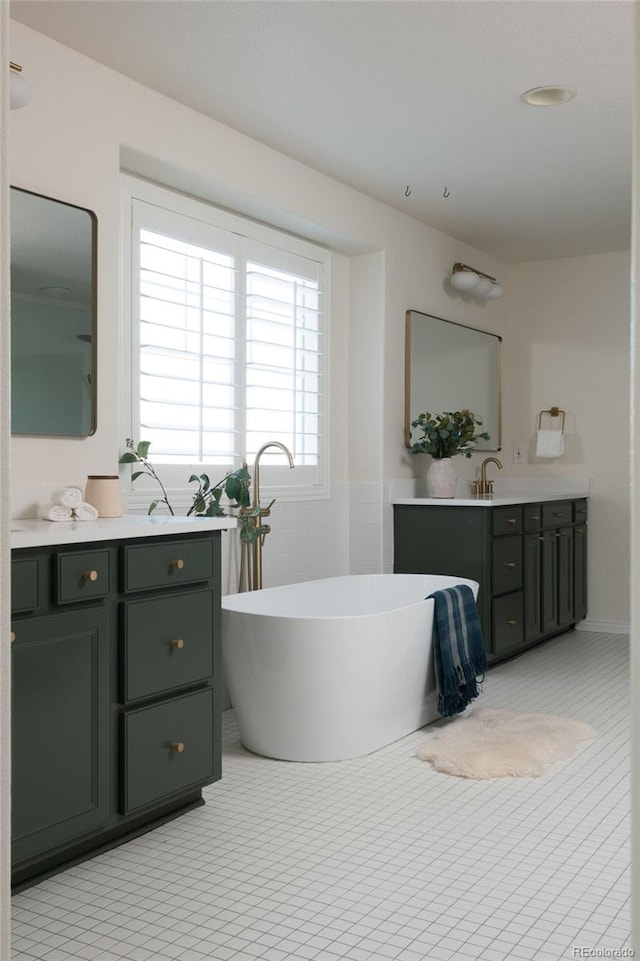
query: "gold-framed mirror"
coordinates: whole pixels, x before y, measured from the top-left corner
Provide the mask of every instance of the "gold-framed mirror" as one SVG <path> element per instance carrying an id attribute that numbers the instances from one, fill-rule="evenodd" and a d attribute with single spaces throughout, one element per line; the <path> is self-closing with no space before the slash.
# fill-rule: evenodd
<path id="1" fill-rule="evenodd" d="M 96 432 L 96 416 L 97 218 L 93 211 L 12 186 L 10 191 L 11 285 L 11 314 L 12 434 L 82 437 Z"/>
<path id="2" fill-rule="evenodd" d="M 467 409 L 472 411 L 482 420 L 483 428 L 491 439 L 478 441 L 477 450 L 496 451 L 501 450 L 502 338 L 498 335 L 460 324 L 415 310 L 407 310 L 405 329 L 405 445 L 411 447 L 411 423 L 424 411 L 434 413 Z"/>

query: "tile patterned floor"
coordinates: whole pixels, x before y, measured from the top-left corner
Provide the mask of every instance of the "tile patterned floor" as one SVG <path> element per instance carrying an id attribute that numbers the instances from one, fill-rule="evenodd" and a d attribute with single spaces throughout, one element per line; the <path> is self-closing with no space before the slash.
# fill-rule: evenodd
<path id="1" fill-rule="evenodd" d="M 620 636 L 581 632 L 568 634 L 489 672 L 481 703 L 498 707 L 563 714 L 594 724 L 601 737 L 572 760 L 558 763 L 542 778 L 472 782 L 436 773 L 414 754 L 431 729 L 423 729 L 366 758 L 329 764 L 293 764 L 256 757 L 241 748 L 232 711 L 224 714 L 223 780 L 206 791 L 207 805 L 129 843 L 16 895 L 13 899 L 13 961 L 206 961 L 339 961 L 470 961 L 527 961 L 558 961 L 583 956 L 581 948 L 630 957 L 628 641 Z"/>

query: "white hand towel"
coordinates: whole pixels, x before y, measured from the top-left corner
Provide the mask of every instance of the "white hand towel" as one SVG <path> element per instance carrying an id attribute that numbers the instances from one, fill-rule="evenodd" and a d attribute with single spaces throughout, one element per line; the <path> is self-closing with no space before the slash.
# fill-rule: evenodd
<path id="1" fill-rule="evenodd" d="M 72 512 L 73 516 L 79 521 L 88 521 L 97 519 L 99 516 L 97 509 L 87 502 L 81 502 L 73 507 Z"/>
<path id="2" fill-rule="evenodd" d="M 73 512 L 72 508 L 52 503 L 47 503 L 40 506 L 38 515 L 41 519 L 58 522 L 71 520 L 73 517 Z"/>
<path id="3" fill-rule="evenodd" d="M 51 497 L 51 503 L 70 508 L 77 506 L 83 502 L 83 495 L 81 489 L 74 487 L 67 487 L 54 491 Z"/>
<path id="4" fill-rule="evenodd" d="M 564 434 L 562 430 L 556 429 L 539 429 L 537 433 L 537 437 L 536 456 L 542 458 L 559 458 L 564 452 Z"/>

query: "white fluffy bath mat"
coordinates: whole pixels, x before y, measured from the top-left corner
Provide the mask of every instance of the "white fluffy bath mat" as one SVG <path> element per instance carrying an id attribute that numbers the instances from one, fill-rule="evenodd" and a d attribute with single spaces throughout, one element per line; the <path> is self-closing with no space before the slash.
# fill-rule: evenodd
<path id="1" fill-rule="evenodd" d="M 553 715 L 514 712 L 490 708 L 477 708 L 466 717 L 461 717 L 450 723 L 443 732 L 424 743 L 417 752 L 418 758 L 430 762 L 437 771 L 460 777 L 479 779 L 541 776 L 548 765 L 558 760 L 573 757 L 580 743 L 598 738 L 597 732 L 585 723 Z"/>

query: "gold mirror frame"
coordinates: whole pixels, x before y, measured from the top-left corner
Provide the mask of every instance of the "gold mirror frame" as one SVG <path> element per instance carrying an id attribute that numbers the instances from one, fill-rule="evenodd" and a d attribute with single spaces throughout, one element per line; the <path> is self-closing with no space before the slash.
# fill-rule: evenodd
<path id="1" fill-rule="evenodd" d="M 405 447 L 411 448 L 411 422 L 424 410 L 434 413 L 465 408 L 471 410 L 483 419 L 483 427 L 490 435 L 490 440 L 478 442 L 477 451 L 501 451 L 502 421 L 502 336 L 411 309 L 405 312 Z M 433 346 L 435 364 L 441 369 L 443 364 L 449 364 L 446 368 L 447 388 L 435 386 L 435 392 L 444 391 L 444 396 L 429 396 L 427 387 L 424 398 L 418 401 L 416 387 L 418 363 L 423 367 L 430 361 L 429 351 L 424 342 L 430 339 Z M 414 324 L 420 324 L 422 344 L 418 345 Z M 450 378 L 453 370 L 458 376 L 454 379 Z M 452 398 L 446 394 L 450 386 Z"/>

